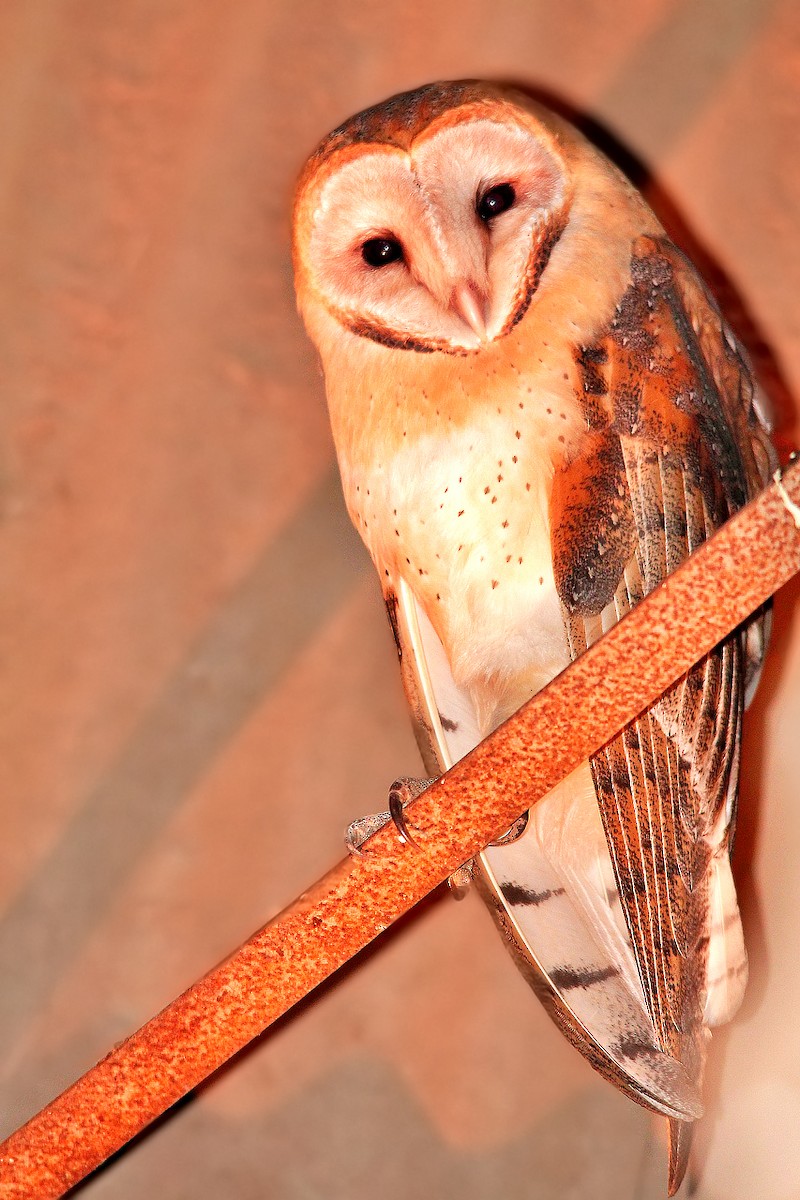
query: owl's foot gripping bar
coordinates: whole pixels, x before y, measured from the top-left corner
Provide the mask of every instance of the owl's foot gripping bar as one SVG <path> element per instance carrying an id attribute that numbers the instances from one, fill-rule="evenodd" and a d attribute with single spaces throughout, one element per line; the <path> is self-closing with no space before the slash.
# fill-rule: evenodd
<path id="1" fill-rule="evenodd" d="M 795 460 L 764 492 L 728 522 L 652 594 L 499 729 L 407 806 L 416 844 L 401 843 L 393 825 L 383 827 L 363 844 L 360 855 L 346 858 L 216 968 L 125 1041 L 0 1146 L 0 1199 L 60 1197 L 299 1001 L 447 877 L 505 831 L 560 780 L 597 751 L 800 570 L 800 462 Z"/>
<path id="2" fill-rule="evenodd" d="M 415 840 L 407 825 L 405 817 L 405 807 L 433 783 L 433 779 L 417 779 L 402 777 L 392 783 L 389 792 L 389 811 L 369 815 L 353 821 L 348 828 L 345 837 L 345 845 L 350 853 L 356 855 L 360 854 L 361 846 L 382 827 L 391 821 L 395 828 L 401 841 L 417 846 Z"/>

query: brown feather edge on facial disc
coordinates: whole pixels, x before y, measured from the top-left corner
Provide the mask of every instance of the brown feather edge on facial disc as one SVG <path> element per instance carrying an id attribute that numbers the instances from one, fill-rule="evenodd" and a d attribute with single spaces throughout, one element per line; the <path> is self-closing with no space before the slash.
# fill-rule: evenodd
<path id="1" fill-rule="evenodd" d="M 489 117 L 499 124 L 522 125 L 537 135 L 562 171 L 565 182 L 564 195 L 547 220 L 535 227 L 528 260 L 508 318 L 493 340 L 506 336 L 526 314 L 554 248 L 565 227 L 572 191 L 566 157 L 557 137 L 536 118 L 536 106 L 524 93 L 474 80 L 439 82 L 395 95 L 352 116 L 323 139 L 306 164 L 297 185 L 294 208 L 293 260 L 296 278 L 305 278 L 311 291 L 316 292 L 303 248 L 309 246 L 317 208 L 314 201 L 333 171 L 360 154 L 366 145 L 409 151 L 419 135 L 436 132 L 462 121 Z M 425 353 L 440 352 L 462 356 L 478 352 L 482 346 L 464 347 L 445 339 L 416 336 L 412 333 L 393 333 L 367 316 L 339 308 L 331 308 L 344 327 L 356 334 L 388 347 Z"/>

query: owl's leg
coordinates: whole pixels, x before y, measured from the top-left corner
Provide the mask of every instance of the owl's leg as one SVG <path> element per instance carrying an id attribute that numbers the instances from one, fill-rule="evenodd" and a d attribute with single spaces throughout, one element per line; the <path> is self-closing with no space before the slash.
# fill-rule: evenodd
<path id="1" fill-rule="evenodd" d="M 394 781 L 389 790 L 389 811 L 365 816 L 352 822 L 346 831 L 345 844 L 351 854 L 360 856 L 362 844 L 391 820 L 395 826 L 402 842 L 417 845 L 407 826 L 404 810 L 406 805 L 428 788 L 434 779 L 423 780 L 403 777 Z M 448 877 L 448 886 L 455 900 L 463 900 L 472 885 L 473 870 L 471 861 L 458 868 Z M 527 814 L 516 822 L 497 844 L 505 844 L 521 834 L 527 822 Z"/>
<path id="2" fill-rule="evenodd" d="M 406 805 L 427 789 L 436 780 L 401 777 L 394 781 L 389 790 L 389 811 L 365 816 L 354 821 L 348 826 L 345 836 L 345 844 L 349 853 L 358 856 L 365 841 L 381 829 L 391 820 L 395 826 L 401 841 L 413 845 L 417 845 L 407 826 L 404 810 Z M 472 862 L 470 861 L 454 871 L 448 878 L 448 886 L 455 900 L 460 900 L 464 898 L 472 884 L 473 874 Z M 528 813 L 517 819 L 505 834 L 491 844 L 495 846 L 507 845 L 519 838 L 527 827 Z"/>
<path id="3" fill-rule="evenodd" d="M 397 780 L 392 784 L 389 793 L 389 811 L 366 816 L 351 823 L 346 832 L 345 843 L 350 854 L 359 855 L 361 847 L 366 840 L 391 820 L 397 829 L 401 841 L 416 845 L 405 820 L 404 808 L 407 803 L 422 793 L 435 780 L 419 780 L 405 777 Z M 472 863 L 469 862 L 449 875 L 448 886 L 455 900 L 462 900 L 472 884 Z"/>
<path id="4" fill-rule="evenodd" d="M 424 780 L 402 777 L 393 782 L 389 790 L 389 811 L 370 815 L 360 818 L 350 824 L 345 835 L 345 843 L 349 853 L 358 855 L 364 842 L 391 820 L 395 826 L 402 842 L 417 845 L 406 824 L 404 810 L 405 806 L 427 789 L 434 780 L 429 778 Z"/>

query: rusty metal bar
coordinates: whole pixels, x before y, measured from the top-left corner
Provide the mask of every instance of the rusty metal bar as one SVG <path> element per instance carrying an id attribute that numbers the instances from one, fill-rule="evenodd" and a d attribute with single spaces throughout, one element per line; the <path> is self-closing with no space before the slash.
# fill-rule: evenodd
<path id="1" fill-rule="evenodd" d="M 795 461 L 764 493 L 734 517 L 658 589 L 567 670 L 405 810 L 416 844 L 402 844 L 393 828 L 381 830 L 366 843 L 361 857 L 345 859 L 216 968 L 118 1047 L 0 1146 L 0 1196 L 3 1200 L 59 1197 L 271 1024 L 488 843 L 580 763 L 593 754 L 800 569 L 800 461 Z"/>

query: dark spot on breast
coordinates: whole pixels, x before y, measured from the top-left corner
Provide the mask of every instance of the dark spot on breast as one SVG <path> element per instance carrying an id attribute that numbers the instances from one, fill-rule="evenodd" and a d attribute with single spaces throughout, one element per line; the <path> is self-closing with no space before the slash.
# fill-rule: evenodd
<path id="1" fill-rule="evenodd" d="M 458 723 L 445 716 L 440 711 L 438 714 L 442 727 L 445 732 L 452 733 L 457 731 L 459 727 Z"/>

